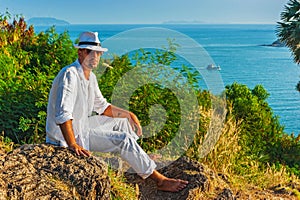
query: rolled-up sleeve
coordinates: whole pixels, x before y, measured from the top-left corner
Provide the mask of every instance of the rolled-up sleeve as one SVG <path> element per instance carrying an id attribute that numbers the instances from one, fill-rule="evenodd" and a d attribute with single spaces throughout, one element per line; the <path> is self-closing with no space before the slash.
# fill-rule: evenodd
<path id="1" fill-rule="evenodd" d="M 76 74 L 69 68 L 62 74 L 61 79 L 58 85 L 57 92 L 57 96 L 55 106 L 55 120 L 56 124 L 62 124 L 67 121 L 73 119 L 73 112 L 77 94 L 77 87 Z"/>

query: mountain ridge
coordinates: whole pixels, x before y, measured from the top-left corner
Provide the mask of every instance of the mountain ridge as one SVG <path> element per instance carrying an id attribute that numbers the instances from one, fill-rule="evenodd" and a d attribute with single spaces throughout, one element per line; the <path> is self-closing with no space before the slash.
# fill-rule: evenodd
<path id="1" fill-rule="evenodd" d="M 34 18 L 30 18 L 27 22 L 28 24 L 32 24 L 36 26 L 43 26 L 56 25 L 60 26 L 58 25 L 70 25 L 70 23 L 68 21 L 54 18 L 52 17 L 32 17 Z"/>

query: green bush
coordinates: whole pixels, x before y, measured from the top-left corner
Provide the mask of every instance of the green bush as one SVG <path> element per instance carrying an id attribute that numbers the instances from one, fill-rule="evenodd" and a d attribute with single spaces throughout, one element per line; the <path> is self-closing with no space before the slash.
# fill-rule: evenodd
<path id="1" fill-rule="evenodd" d="M 292 135 L 289 135 L 284 132 L 284 127 L 280 125 L 279 118 L 273 112 L 266 100 L 269 95 L 262 85 L 258 85 L 251 91 L 247 86 L 236 83 L 231 84 L 233 85 L 226 86 L 226 95 L 229 105 L 232 105 L 233 110 L 232 113 L 237 121 L 242 121 L 241 126 L 241 137 L 239 141 L 240 146 L 242 146 L 241 159 L 252 159 L 260 162 L 264 164 L 271 163 L 280 163 L 286 165 L 294 169 L 300 162 L 300 148 L 299 137 L 297 138 Z"/>
<path id="2" fill-rule="evenodd" d="M 0 36 L 0 71 L 2 79 L 0 82 L 0 112 L 1 116 L 0 123 L 0 130 L 4 131 L 5 135 L 13 140 L 16 144 L 29 143 L 38 143 L 43 141 L 45 136 L 45 124 L 47 100 L 52 81 L 55 76 L 62 67 L 68 64 L 76 58 L 76 52 L 72 47 L 72 43 L 67 32 L 61 34 L 57 34 L 54 27 L 45 32 L 35 35 L 33 26 L 27 27 L 26 23 L 22 17 L 17 20 L 15 18 L 12 24 L 9 23 L 10 15 L 2 15 L 0 19 L 0 25 L 1 29 Z"/>

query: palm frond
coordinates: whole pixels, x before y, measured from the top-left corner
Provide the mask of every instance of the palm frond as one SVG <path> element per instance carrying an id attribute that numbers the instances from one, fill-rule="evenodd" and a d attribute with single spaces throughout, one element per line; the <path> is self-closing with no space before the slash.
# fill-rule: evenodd
<path id="1" fill-rule="evenodd" d="M 281 16 L 281 21 L 277 23 L 276 34 L 280 41 L 286 44 L 286 46 L 290 48 L 294 57 L 294 61 L 297 63 L 300 63 L 300 0 L 290 0 L 284 8 L 284 9 L 280 16 Z"/>

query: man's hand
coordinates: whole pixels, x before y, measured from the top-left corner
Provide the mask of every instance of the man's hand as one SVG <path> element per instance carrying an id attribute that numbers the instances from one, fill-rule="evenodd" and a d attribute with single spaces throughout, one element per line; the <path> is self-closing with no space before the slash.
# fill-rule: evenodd
<path id="1" fill-rule="evenodd" d="M 134 113 L 130 112 L 130 117 L 129 121 L 134 131 L 136 131 L 138 137 L 139 135 L 139 138 L 142 134 L 142 128 L 138 119 Z"/>
<path id="2" fill-rule="evenodd" d="M 87 157 L 91 156 L 91 153 L 87 150 L 82 147 L 76 143 L 72 143 L 74 144 L 69 145 L 69 148 L 73 151 L 79 156 L 80 155 Z"/>
<path id="3" fill-rule="evenodd" d="M 103 115 L 110 117 L 116 117 L 123 118 L 127 118 L 132 128 L 132 130 L 136 132 L 137 136 L 141 136 L 142 134 L 142 128 L 138 119 L 136 115 L 133 113 L 129 111 L 121 109 L 121 108 L 111 105 L 109 105 L 103 113 Z"/>
<path id="4" fill-rule="evenodd" d="M 72 124 L 72 120 L 69 120 L 65 122 L 64 123 L 59 125 L 65 140 L 67 143 L 69 148 L 73 151 L 79 156 L 80 155 L 88 157 L 92 154 L 87 150 L 77 144 L 75 139 Z"/>

